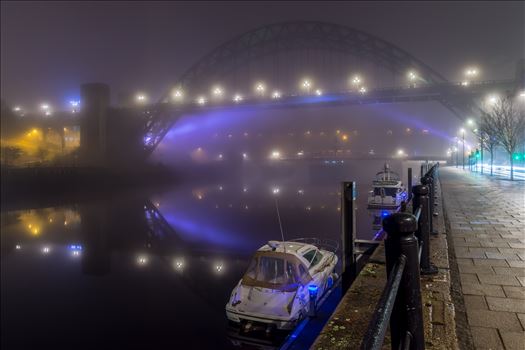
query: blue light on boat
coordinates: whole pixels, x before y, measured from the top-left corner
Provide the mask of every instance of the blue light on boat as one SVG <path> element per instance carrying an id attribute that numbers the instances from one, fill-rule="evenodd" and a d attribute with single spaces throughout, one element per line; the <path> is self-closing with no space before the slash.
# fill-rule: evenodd
<path id="1" fill-rule="evenodd" d="M 308 286 L 308 288 L 310 295 L 317 295 L 318 289 L 319 288 L 315 285 L 312 285 Z"/>

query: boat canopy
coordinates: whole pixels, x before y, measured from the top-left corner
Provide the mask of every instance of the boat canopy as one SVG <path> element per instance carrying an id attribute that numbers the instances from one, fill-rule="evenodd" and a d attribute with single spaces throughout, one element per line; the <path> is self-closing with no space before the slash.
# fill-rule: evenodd
<path id="1" fill-rule="evenodd" d="M 268 251 L 258 251 L 252 259 L 247 270 L 244 275 L 241 282 L 241 285 L 265 288 L 289 292 L 295 291 L 301 285 L 305 285 L 312 280 L 307 267 L 301 262 L 299 258 L 292 254 L 282 252 Z"/>

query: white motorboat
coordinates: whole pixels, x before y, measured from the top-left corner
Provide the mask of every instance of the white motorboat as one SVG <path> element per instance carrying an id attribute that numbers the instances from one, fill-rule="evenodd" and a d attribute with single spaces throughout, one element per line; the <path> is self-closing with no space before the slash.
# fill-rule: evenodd
<path id="1" fill-rule="evenodd" d="M 228 320 L 240 326 L 243 332 L 262 328 L 268 333 L 274 328 L 282 330 L 289 330 L 294 328 L 308 313 L 315 304 L 315 300 L 319 300 L 334 284 L 337 279 L 337 275 L 334 270 L 338 260 L 336 253 L 337 246 L 330 242 L 312 238 L 287 241 L 271 241 L 257 250 L 252 259 L 247 270 L 232 292 L 230 299 L 226 305 L 226 313 Z"/>
<path id="2" fill-rule="evenodd" d="M 398 174 L 392 171 L 386 162 L 383 171 L 377 173 L 374 181 L 373 182 L 373 190 L 369 192 L 368 203 L 368 208 L 396 208 L 400 206 L 402 202 L 407 200 L 408 196 L 407 192 Z"/>

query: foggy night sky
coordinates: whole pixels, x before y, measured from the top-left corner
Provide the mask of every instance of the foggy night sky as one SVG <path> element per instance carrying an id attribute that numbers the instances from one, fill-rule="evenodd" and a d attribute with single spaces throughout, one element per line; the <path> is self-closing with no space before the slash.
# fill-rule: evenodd
<path id="1" fill-rule="evenodd" d="M 146 91 L 155 100 L 175 83 L 178 77 L 202 56 L 229 39 L 253 28 L 276 22 L 292 20 L 320 20 L 354 27 L 384 39 L 406 50 L 451 80 L 460 80 L 465 67 L 472 64 L 481 68 L 482 80 L 514 78 L 516 61 L 525 56 L 525 7 L 524 2 L 325 2 L 176 2 L 1 2 L 1 98 L 10 104 L 35 105 L 44 100 L 59 105 L 78 95 L 80 83 L 95 81 L 109 83 L 113 97 L 120 92 Z"/>

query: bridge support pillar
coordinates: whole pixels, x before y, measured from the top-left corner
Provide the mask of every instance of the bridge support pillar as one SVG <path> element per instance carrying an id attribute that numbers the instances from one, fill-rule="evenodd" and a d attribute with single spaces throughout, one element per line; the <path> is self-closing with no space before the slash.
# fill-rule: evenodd
<path id="1" fill-rule="evenodd" d="M 81 85 L 81 98 L 82 108 L 81 112 L 80 149 L 80 158 L 83 165 L 90 166 L 106 166 L 107 142 L 107 120 L 109 111 L 110 97 L 110 90 L 108 85 L 100 83 L 90 83 Z"/>

